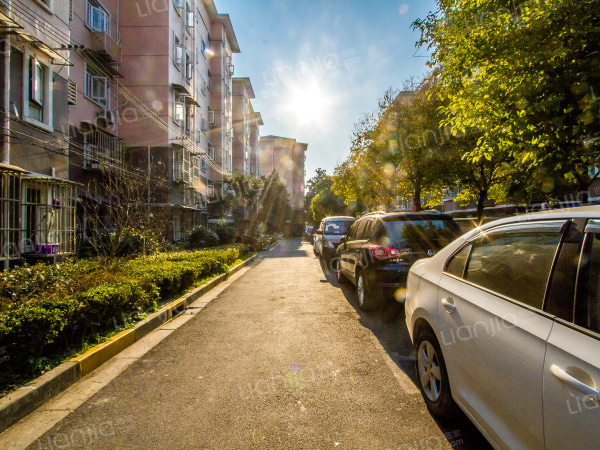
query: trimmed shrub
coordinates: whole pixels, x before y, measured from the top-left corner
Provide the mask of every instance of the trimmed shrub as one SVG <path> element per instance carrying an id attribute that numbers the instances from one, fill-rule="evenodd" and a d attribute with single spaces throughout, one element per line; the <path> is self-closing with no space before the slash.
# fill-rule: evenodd
<path id="1" fill-rule="evenodd" d="M 209 247 L 214 247 L 219 245 L 219 236 L 214 232 L 201 225 L 194 228 L 187 237 L 186 240 L 187 248 L 192 249 L 197 249 Z"/>
<path id="2" fill-rule="evenodd" d="M 213 230 L 218 236 L 220 244 L 230 244 L 235 242 L 236 236 L 235 228 L 232 224 L 228 224 L 223 222 L 219 222 L 213 226 Z"/>
<path id="3" fill-rule="evenodd" d="M 234 263 L 247 248 L 243 244 L 229 247 L 187 252 L 162 253 L 150 256 L 141 257 L 108 267 L 102 264 L 101 260 L 79 261 L 71 260 L 58 265 L 42 264 L 17 268 L 0 274 L 0 348 L 5 347 L 10 359 L 10 364 L 0 364 L 0 390 L 35 377 L 57 363 L 73 349 L 79 349 L 88 339 L 97 340 L 111 332 L 117 331 L 116 322 L 121 316 L 143 318 L 146 312 L 156 309 L 160 300 L 166 300 L 192 287 L 198 280 L 229 271 L 228 266 Z"/>

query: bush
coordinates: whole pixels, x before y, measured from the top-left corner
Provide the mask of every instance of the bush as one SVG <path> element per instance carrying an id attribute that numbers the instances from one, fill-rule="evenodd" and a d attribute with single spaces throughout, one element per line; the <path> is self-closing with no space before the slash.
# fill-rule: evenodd
<path id="1" fill-rule="evenodd" d="M 230 224 L 223 222 L 219 222 L 213 226 L 213 231 L 217 234 L 219 238 L 219 242 L 222 244 L 230 244 L 236 241 L 236 234 L 234 226 Z"/>
<path id="2" fill-rule="evenodd" d="M 161 247 L 161 242 L 158 236 L 153 233 L 129 228 L 124 230 L 118 235 L 116 231 L 104 232 L 98 235 L 92 243 L 96 256 L 120 257 L 124 257 L 144 255 L 150 255 L 159 251 Z"/>
<path id="3" fill-rule="evenodd" d="M 187 248 L 192 249 L 197 249 L 209 247 L 214 247 L 219 245 L 219 236 L 214 232 L 209 230 L 205 227 L 201 225 L 194 228 L 186 238 L 186 244 Z"/>
<path id="4" fill-rule="evenodd" d="M 10 364 L 0 364 L 0 390 L 39 375 L 41 370 L 46 370 L 70 353 L 72 349 L 78 349 L 87 341 L 117 330 L 115 320 L 122 316 L 143 318 L 146 312 L 156 309 L 159 300 L 167 300 L 193 286 L 198 280 L 228 271 L 228 265 L 233 264 L 246 249 L 242 244 L 231 247 L 187 252 L 161 253 L 107 266 L 100 259 L 78 261 L 72 260 L 59 264 L 42 264 L 20 267 L 0 274 L 0 348 L 5 347 L 10 359 Z"/>

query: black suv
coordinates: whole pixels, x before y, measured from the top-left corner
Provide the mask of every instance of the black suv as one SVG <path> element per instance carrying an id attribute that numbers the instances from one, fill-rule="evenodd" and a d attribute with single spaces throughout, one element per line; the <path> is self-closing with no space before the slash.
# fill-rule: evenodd
<path id="1" fill-rule="evenodd" d="M 340 284 L 347 278 L 356 285 L 359 308 L 363 310 L 370 310 L 378 307 L 384 300 L 393 295 L 398 301 L 403 301 L 408 271 L 415 260 L 430 257 L 461 234 L 459 227 L 451 217 L 434 211 L 422 212 L 376 212 L 367 214 L 356 221 L 348 231 L 346 238 L 342 240 L 337 250 L 337 279 Z"/>

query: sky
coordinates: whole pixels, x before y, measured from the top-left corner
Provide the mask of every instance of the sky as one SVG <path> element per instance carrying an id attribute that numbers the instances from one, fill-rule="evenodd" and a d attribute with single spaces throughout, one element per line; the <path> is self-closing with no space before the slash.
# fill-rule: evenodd
<path id="1" fill-rule="evenodd" d="M 317 168 L 323 168 L 331 175 L 335 167 L 349 156 L 352 130 L 363 114 L 377 110 L 377 101 L 389 87 L 401 88 L 405 80 L 413 76 L 421 76 L 427 73 L 427 50 L 414 47 L 419 35 L 409 27 L 415 19 L 424 17 L 436 7 L 434 0 L 242 0 L 215 0 L 218 12 L 229 14 L 242 53 L 234 55 L 235 77 L 250 77 L 256 98 L 252 102 L 254 110 L 261 113 L 264 123 L 260 131 L 262 136 L 276 135 L 295 139 L 308 145 L 306 164 L 307 180 L 312 177 Z"/>

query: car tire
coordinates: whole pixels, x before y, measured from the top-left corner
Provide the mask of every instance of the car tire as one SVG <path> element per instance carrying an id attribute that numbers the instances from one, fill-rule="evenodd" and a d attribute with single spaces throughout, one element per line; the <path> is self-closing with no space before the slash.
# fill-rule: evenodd
<path id="1" fill-rule="evenodd" d="M 336 279 L 339 285 L 344 285 L 348 284 L 348 280 L 343 274 L 341 271 L 339 256 L 335 264 L 336 274 Z"/>
<path id="2" fill-rule="evenodd" d="M 360 271 L 357 276 L 356 280 L 357 294 L 357 299 L 359 308 L 364 311 L 370 311 L 376 309 L 379 305 L 379 297 L 373 290 L 369 284 L 367 280 L 368 280 L 363 271 Z"/>
<path id="3" fill-rule="evenodd" d="M 452 417 L 456 416 L 459 410 L 452 397 L 450 385 L 444 358 L 437 339 L 431 329 L 425 327 L 418 335 L 415 341 L 416 359 L 416 371 L 418 383 L 421 393 L 430 412 L 435 416 L 448 417 Z"/>

